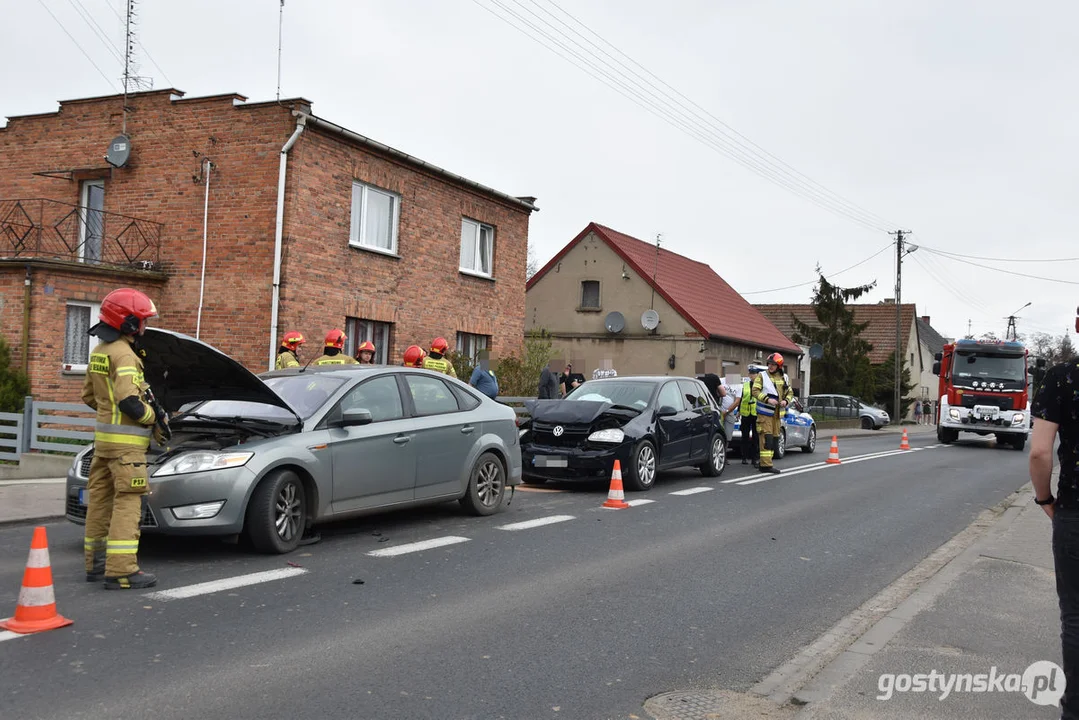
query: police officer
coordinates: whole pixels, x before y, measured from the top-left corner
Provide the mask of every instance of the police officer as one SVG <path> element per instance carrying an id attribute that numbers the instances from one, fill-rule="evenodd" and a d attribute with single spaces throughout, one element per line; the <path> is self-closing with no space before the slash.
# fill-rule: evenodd
<path id="1" fill-rule="evenodd" d="M 343 349 L 348 336 L 340 329 L 333 329 L 327 333 L 324 345 L 324 354 L 313 361 L 312 364 L 316 366 L 354 364 L 358 364 L 356 359 L 343 352 Z"/>
<path id="2" fill-rule="evenodd" d="M 444 373 L 452 377 L 456 378 L 457 376 L 452 364 L 445 356 L 449 353 L 449 348 L 448 343 L 444 337 L 438 337 L 433 340 L 431 345 L 430 354 L 423 361 L 422 368 Z"/>
<path id="3" fill-rule="evenodd" d="M 759 443 L 760 452 L 759 471 L 763 473 L 779 474 L 781 471 L 773 466 L 773 457 L 778 446 L 783 410 L 793 398 L 793 392 L 790 388 L 783 370 L 783 356 L 778 353 L 774 353 L 766 359 L 767 372 L 758 374 L 752 383 L 752 393 L 757 402 L 757 432 L 760 438 Z"/>
<path id="4" fill-rule="evenodd" d="M 300 366 L 298 355 L 300 346 L 304 344 L 305 340 L 302 333 L 295 331 L 285 332 L 276 360 L 275 369 L 281 369 Z"/>
<path id="5" fill-rule="evenodd" d="M 155 304 L 143 293 L 127 287 L 110 292 L 101 303 L 98 323 L 89 332 L 101 339 L 91 353 L 82 395 L 83 401 L 96 411 L 94 450 L 87 486 L 89 498 L 85 527 L 84 548 L 87 583 L 104 580 L 105 589 L 137 589 L 155 586 L 156 576 L 140 571 L 137 560 L 142 512 L 142 496 L 147 490 L 146 454 L 157 418 L 154 410 L 146 400 L 147 389 L 137 339 L 145 330 L 146 320 L 157 315 Z"/>
<path id="6" fill-rule="evenodd" d="M 757 430 L 757 401 L 753 394 L 752 386 L 753 382 L 763 369 L 758 364 L 750 364 L 748 367 L 749 379 L 743 381 L 741 400 L 739 408 L 741 435 L 740 451 L 743 465 L 752 462 L 754 468 L 758 466 L 759 452 Z"/>
<path id="7" fill-rule="evenodd" d="M 426 357 L 426 353 L 419 345 L 411 345 L 404 351 L 403 362 L 404 367 L 423 368 L 423 361 Z"/>
<path id="8" fill-rule="evenodd" d="M 374 364 L 374 357 L 376 352 L 376 348 L 371 341 L 366 341 L 361 344 L 357 350 L 356 358 L 359 364 Z"/>

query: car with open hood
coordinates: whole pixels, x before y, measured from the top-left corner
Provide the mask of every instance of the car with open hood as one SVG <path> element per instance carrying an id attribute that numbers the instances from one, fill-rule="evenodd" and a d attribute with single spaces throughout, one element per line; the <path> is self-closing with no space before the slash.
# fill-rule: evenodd
<path id="1" fill-rule="evenodd" d="M 653 488 L 658 471 L 680 467 L 698 467 L 705 476 L 714 477 L 722 473 L 726 463 L 727 440 L 719 410 L 705 385 L 696 379 L 685 377 L 622 377 L 587 381 L 560 400 L 531 400 L 526 405 L 529 418 L 522 423 L 521 444 L 524 480 L 529 483 L 542 483 L 547 481 L 596 480 L 610 479 L 615 460 L 619 460 L 626 489 L 642 491 Z"/>
<path id="2" fill-rule="evenodd" d="M 509 488 L 521 482 L 520 444 L 515 412 L 447 375 L 419 369 L 390 366 L 350 365 L 296 368 L 255 375 L 219 350 L 186 335 L 149 327 L 139 342 L 145 353 L 145 378 L 171 417 L 173 436 L 163 446 L 153 443 L 147 455 L 149 479 L 141 524 L 143 532 L 182 535 L 246 535 L 259 551 L 283 553 L 294 550 L 306 529 L 323 522 L 384 510 L 457 500 L 472 514 L 489 515 L 501 509 Z M 94 451 L 91 445 L 77 455 L 67 477 L 66 516 L 81 525 L 86 515 L 86 483 Z"/>

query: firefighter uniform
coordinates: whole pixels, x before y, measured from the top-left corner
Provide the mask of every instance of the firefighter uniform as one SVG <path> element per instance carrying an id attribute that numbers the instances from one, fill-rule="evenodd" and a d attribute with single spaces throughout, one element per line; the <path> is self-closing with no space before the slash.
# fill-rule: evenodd
<path id="1" fill-rule="evenodd" d="M 335 365 L 360 364 L 355 358 L 351 357 L 345 353 L 339 353 L 335 355 L 324 354 L 312 362 L 311 364 L 316 366 Z"/>
<path id="2" fill-rule="evenodd" d="M 127 576 L 140 572 L 137 560 L 142 512 L 142 497 L 148 488 L 146 455 L 156 417 L 153 409 L 144 400 L 145 384 L 142 361 L 133 348 L 131 336 L 122 335 L 116 341 L 99 343 L 91 353 L 82 396 L 83 401 L 96 411 L 94 447 L 87 488 L 89 497 L 84 540 L 87 580 L 116 579 L 120 587 L 130 587 Z M 122 404 L 128 410 L 141 406 L 143 414 L 136 420 L 120 409 Z"/>
<path id="3" fill-rule="evenodd" d="M 294 367 L 301 367 L 297 357 L 292 350 L 286 349 L 282 349 L 282 351 L 277 355 L 275 369 L 282 369 Z"/>
<path id="4" fill-rule="evenodd" d="M 767 371 L 761 373 L 753 380 L 752 393 L 757 402 L 757 431 L 760 451 L 759 466 L 762 471 L 773 468 L 773 459 L 781 431 L 782 408 L 777 403 L 782 400 L 789 402 L 793 400 L 793 392 L 785 380 L 785 376 L 780 367 L 775 374 Z M 772 395 L 769 388 L 765 389 L 764 376 L 770 378 L 777 394 Z M 769 399 L 777 400 L 776 406 L 767 404 Z"/>
<path id="5" fill-rule="evenodd" d="M 435 358 L 429 355 L 423 359 L 421 367 L 425 369 L 431 370 L 443 373 L 455 378 L 457 378 L 457 374 L 451 362 L 444 357 Z"/>

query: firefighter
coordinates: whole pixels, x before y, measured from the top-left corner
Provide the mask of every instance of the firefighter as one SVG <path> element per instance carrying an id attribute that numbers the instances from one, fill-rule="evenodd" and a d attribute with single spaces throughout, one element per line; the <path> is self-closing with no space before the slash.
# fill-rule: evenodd
<path id="1" fill-rule="evenodd" d="M 423 362 L 426 357 L 426 353 L 419 345 L 412 345 L 407 348 L 404 354 L 403 361 L 404 367 L 423 368 Z"/>
<path id="2" fill-rule="evenodd" d="M 456 378 L 456 373 L 450 360 L 445 357 L 449 351 L 448 343 L 444 337 L 438 337 L 432 341 L 430 353 L 423 361 L 422 366 L 425 369 L 441 372 Z"/>
<path id="3" fill-rule="evenodd" d="M 299 348 L 306 342 L 301 332 L 291 331 L 284 334 L 276 361 L 275 369 L 281 369 L 300 366 L 299 357 Z"/>
<path id="4" fill-rule="evenodd" d="M 85 525 L 84 550 L 87 583 L 104 581 L 105 589 L 139 589 L 155 586 L 156 576 L 140 571 L 137 560 L 142 512 L 142 496 L 148 490 L 146 453 L 152 436 L 163 439 L 155 428 L 157 413 L 146 400 L 147 385 L 143 373 L 142 351 L 138 348 L 137 337 L 143 334 L 147 319 L 157 315 L 156 307 L 149 297 L 135 289 L 123 288 L 109 293 L 101 303 L 98 322 L 89 332 L 101 339 L 91 353 L 82 395 L 83 401 L 96 411 L 94 450 L 87 486 L 89 499 Z"/>
<path id="5" fill-rule="evenodd" d="M 333 329 L 327 333 L 325 340 L 324 354 L 313 361 L 312 364 L 316 366 L 335 365 L 354 364 L 358 364 L 357 360 L 342 351 L 348 336 L 340 329 Z"/>
<path id="6" fill-rule="evenodd" d="M 376 348 L 371 341 L 366 341 L 361 344 L 357 350 L 356 359 L 360 364 L 368 364 L 373 365 Z"/>
<path id="7" fill-rule="evenodd" d="M 793 398 L 793 393 L 783 371 L 783 356 L 778 353 L 774 353 L 766 359 L 767 372 L 758 374 L 752 382 L 752 393 L 757 402 L 757 430 L 760 450 L 759 471 L 763 473 L 780 474 L 780 469 L 773 467 L 773 459 L 779 440 L 783 410 Z"/>
<path id="8" fill-rule="evenodd" d="M 748 366 L 749 377 L 743 384 L 739 409 L 741 433 L 741 444 L 740 448 L 743 466 L 752 462 L 754 467 L 758 467 L 759 463 L 758 459 L 759 451 L 757 435 L 757 402 L 753 394 L 752 383 L 763 370 L 759 365 L 752 364 Z"/>

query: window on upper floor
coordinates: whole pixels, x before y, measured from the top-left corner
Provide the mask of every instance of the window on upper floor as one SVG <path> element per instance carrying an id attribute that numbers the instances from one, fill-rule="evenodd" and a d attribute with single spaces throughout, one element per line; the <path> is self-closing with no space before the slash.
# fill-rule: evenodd
<path id="1" fill-rule="evenodd" d="M 580 308 L 583 310 L 597 310 L 601 309 L 600 289 L 600 282 L 593 280 L 585 280 L 581 282 L 581 293 Z"/>
<path id="2" fill-rule="evenodd" d="M 102 258 L 105 228 L 104 201 L 104 179 L 82 181 L 80 190 L 79 225 L 79 260 L 85 262 L 100 262 Z"/>
<path id="3" fill-rule="evenodd" d="M 397 233 L 399 217 L 400 195 L 359 182 L 353 182 L 350 235 L 349 244 L 355 247 L 391 254 L 397 254 Z"/>
<path id="4" fill-rule="evenodd" d="M 494 227 L 465 218 L 462 223 L 460 263 L 459 268 L 463 272 L 489 277 L 493 275 L 493 255 Z"/>

